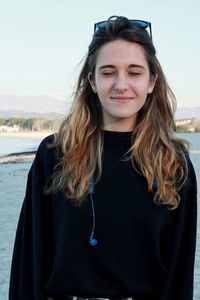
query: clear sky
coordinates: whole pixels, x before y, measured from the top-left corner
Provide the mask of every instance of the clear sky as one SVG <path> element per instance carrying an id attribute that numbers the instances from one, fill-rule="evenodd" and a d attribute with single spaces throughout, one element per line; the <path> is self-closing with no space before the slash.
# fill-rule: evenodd
<path id="1" fill-rule="evenodd" d="M 103 0 L 99 1 L 91 0 L 0 0 L 0 94 L 11 93 L 22 95 L 38 95 L 43 94 L 56 97 L 60 99 L 66 99 L 71 92 L 80 69 L 79 63 L 86 53 L 93 34 L 93 23 L 106 19 L 112 15 L 122 15 L 134 19 L 149 20 L 152 24 L 153 38 L 159 59 L 172 89 L 176 94 L 179 107 L 188 106 L 200 106 L 200 0 L 143 0 L 139 1 L 131 0 L 126 1 L 114 0 Z"/>

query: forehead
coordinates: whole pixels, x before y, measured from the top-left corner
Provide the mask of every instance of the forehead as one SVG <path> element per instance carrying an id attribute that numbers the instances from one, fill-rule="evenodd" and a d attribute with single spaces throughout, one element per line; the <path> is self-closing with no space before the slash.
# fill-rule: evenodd
<path id="1" fill-rule="evenodd" d="M 145 55 L 145 51 L 142 46 L 137 43 L 121 40 L 114 40 L 116 41 L 109 42 L 104 45 L 98 50 L 96 62 L 96 68 L 100 67 L 100 66 L 105 64 L 118 65 L 143 64 L 141 65 L 147 66 L 147 60 Z"/>

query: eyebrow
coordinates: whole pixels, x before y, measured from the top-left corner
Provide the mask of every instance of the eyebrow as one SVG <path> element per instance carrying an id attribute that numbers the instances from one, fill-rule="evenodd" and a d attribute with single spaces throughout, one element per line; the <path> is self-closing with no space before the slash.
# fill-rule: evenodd
<path id="1" fill-rule="evenodd" d="M 145 66 L 136 64 L 133 64 L 129 65 L 129 68 L 140 68 L 144 69 L 144 67 Z"/>
<path id="2" fill-rule="evenodd" d="M 113 69 L 117 68 L 113 65 L 103 65 L 99 67 L 99 71 L 100 70 L 107 68 L 111 68 Z M 131 64 L 127 67 L 130 68 L 139 68 L 144 69 L 144 66 L 136 64 Z"/>

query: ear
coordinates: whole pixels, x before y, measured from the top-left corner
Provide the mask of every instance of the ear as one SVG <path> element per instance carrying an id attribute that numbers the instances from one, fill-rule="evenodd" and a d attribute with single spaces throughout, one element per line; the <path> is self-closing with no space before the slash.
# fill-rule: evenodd
<path id="1" fill-rule="evenodd" d="M 156 74 L 155 76 L 151 76 L 148 89 L 148 94 L 151 94 L 154 88 L 158 75 Z"/>
<path id="2" fill-rule="evenodd" d="M 88 79 L 92 89 L 94 93 L 97 93 L 97 91 L 94 77 L 91 71 L 90 73 L 89 71 L 88 75 Z"/>

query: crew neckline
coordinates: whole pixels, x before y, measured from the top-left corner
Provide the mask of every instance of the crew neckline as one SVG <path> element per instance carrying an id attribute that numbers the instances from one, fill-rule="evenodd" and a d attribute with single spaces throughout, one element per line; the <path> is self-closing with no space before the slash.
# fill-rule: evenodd
<path id="1" fill-rule="evenodd" d="M 131 137 L 133 133 L 133 131 L 129 131 L 121 132 L 117 131 L 103 130 L 104 138 L 104 139 L 109 140 L 118 140 L 131 139 Z"/>

